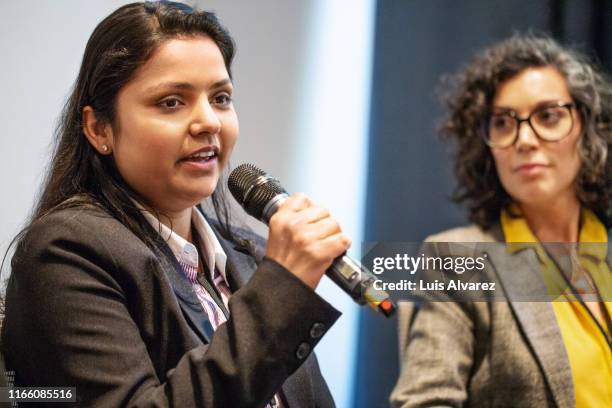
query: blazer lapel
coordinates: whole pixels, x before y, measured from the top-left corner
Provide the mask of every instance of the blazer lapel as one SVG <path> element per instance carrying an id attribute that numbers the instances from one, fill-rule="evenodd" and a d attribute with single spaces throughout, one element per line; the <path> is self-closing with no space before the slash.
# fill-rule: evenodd
<path id="1" fill-rule="evenodd" d="M 168 246 L 164 245 L 161 250 L 166 259 L 170 260 L 170 264 L 163 262 L 165 274 L 169 281 L 177 298 L 180 307 L 186 319 L 194 331 L 203 343 L 210 343 L 211 338 L 214 331 L 208 317 L 195 293 L 191 284 L 185 275 L 181 267 L 176 258 Z"/>
<path id="2" fill-rule="evenodd" d="M 225 275 L 232 292 L 236 291 L 248 281 L 256 269 L 258 263 L 254 256 L 249 253 L 245 248 L 232 241 L 227 239 L 221 235 L 217 221 L 207 216 L 200 206 L 197 207 L 204 216 L 214 232 L 227 258 L 225 268 Z"/>
<path id="3" fill-rule="evenodd" d="M 180 265 L 176 261 L 174 267 L 170 269 L 168 276 L 178 300 L 181 308 L 185 316 L 196 333 L 204 343 L 210 343 L 214 330 L 209 320 L 207 315 L 202 306 L 200 301 L 195 293 L 191 284 L 184 274 Z"/>
<path id="4" fill-rule="evenodd" d="M 218 239 L 227 257 L 225 269 L 226 278 L 232 292 L 236 291 L 240 288 L 245 285 L 248 280 L 257 267 L 253 258 L 252 265 L 244 265 L 249 261 L 242 258 L 249 257 L 251 256 L 237 251 L 237 249 L 242 249 L 224 238 L 215 230 Z"/>
<path id="5" fill-rule="evenodd" d="M 514 313 L 527 341 L 530 345 L 541 367 L 558 407 L 563 408 L 569 408 L 574 407 L 575 401 L 571 369 L 565 347 L 552 305 L 549 301 L 545 301 L 544 297 L 547 293 L 547 289 L 543 279 L 536 253 L 533 249 L 525 249 L 513 254 L 507 253 L 505 243 L 495 247 L 487 246 L 489 258 L 508 297 L 509 303 Z"/>

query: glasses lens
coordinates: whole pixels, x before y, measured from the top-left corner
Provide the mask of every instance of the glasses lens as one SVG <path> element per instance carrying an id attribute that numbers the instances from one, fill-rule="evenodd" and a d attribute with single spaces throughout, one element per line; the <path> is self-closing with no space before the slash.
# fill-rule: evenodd
<path id="1" fill-rule="evenodd" d="M 553 141 L 559 140 L 567 136 L 571 131 L 573 123 L 571 112 L 569 107 L 548 107 L 532 113 L 531 122 L 535 130 L 542 139 Z"/>
<path id="2" fill-rule="evenodd" d="M 501 113 L 497 114 L 493 114 L 489 120 L 487 132 L 487 141 L 491 146 L 502 147 L 512 144 L 516 133 L 516 120 L 510 115 L 506 113 Z"/>

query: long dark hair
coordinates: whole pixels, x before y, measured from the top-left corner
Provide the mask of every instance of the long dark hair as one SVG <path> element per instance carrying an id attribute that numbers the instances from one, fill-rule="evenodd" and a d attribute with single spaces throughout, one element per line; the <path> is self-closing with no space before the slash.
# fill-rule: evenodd
<path id="1" fill-rule="evenodd" d="M 612 225 L 612 86 L 606 74 L 581 53 L 563 47 L 550 38 L 544 36 L 516 35 L 481 52 L 462 71 L 442 81 L 445 88 L 443 99 L 448 113 L 441 124 L 442 135 L 455 142 L 454 170 L 458 184 L 453 197 L 456 202 L 465 204 L 468 208 L 470 220 L 485 229 L 498 222 L 501 209 L 508 207 L 512 200 L 501 184 L 495 168 L 490 150 L 485 144 L 479 134 L 483 120 L 488 116 L 497 87 L 502 82 L 531 67 L 553 66 L 564 76 L 573 100 L 578 106 L 583 122 L 582 142 L 579 149 L 581 168 L 574 186 L 581 204 L 594 211 L 609 229 Z"/>
<path id="2" fill-rule="evenodd" d="M 160 44 L 166 40 L 180 36 L 204 35 L 212 39 L 218 46 L 229 74 L 235 48 L 232 38 L 213 13 L 195 10 L 184 4 L 165 1 L 127 4 L 121 7 L 100 22 L 87 42 L 79 74 L 71 94 L 64 107 L 56 132 L 56 144 L 38 204 L 34 209 L 29 223 L 17 237 L 20 242 L 34 222 L 57 210 L 84 205 L 93 205 L 102 209 L 125 225 L 148 246 L 160 255 L 165 252 L 158 249 L 164 244 L 158 233 L 154 233 L 134 202 L 144 203 L 142 199 L 121 177 L 112 156 L 100 155 L 91 145 L 83 134 L 82 111 L 85 106 L 90 105 L 99 119 L 114 126 L 116 117 L 116 101 L 118 92 L 129 82 L 137 69 L 145 63 Z M 212 205 L 223 237 L 245 244 L 231 233 L 229 207 L 226 201 L 223 183 L 219 183 L 211 198 Z"/>

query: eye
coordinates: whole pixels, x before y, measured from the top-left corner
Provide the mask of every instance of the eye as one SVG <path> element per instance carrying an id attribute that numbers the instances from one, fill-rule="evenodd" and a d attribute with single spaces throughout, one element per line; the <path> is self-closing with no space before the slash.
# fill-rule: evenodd
<path id="1" fill-rule="evenodd" d="M 158 102 L 157 105 L 158 106 L 164 109 L 169 110 L 175 110 L 180 107 L 183 103 L 181 100 L 175 97 L 168 97 Z"/>
<path id="2" fill-rule="evenodd" d="M 496 114 L 491 117 L 490 124 L 491 129 L 496 130 L 506 130 L 514 128 L 514 119 L 510 115 L 504 114 Z"/>
<path id="3" fill-rule="evenodd" d="M 232 98 L 230 94 L 226 92 L 222 92 L 214 96 L 212 102 L 217 105 L 225 106 L 229 106 L 232 102 Z"/>
<path id="4" fill-rule="evenodd" d="M 567 116 L 567 112 L 564 108 L 550 107 L 552 108 L 547 108 L 540 111 L 536 114 L 535 118 L 539 124 L 550 126 L 555 125 L 562 119 Z"/>

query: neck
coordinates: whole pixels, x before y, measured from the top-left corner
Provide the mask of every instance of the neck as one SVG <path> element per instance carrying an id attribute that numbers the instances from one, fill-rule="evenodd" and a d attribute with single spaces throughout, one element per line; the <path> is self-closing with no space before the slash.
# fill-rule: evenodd
<path id="1" fill-rule="evenodd" d="M 520 204 L 519 206 L 530 228 L 536 237 L 541 242 L 579 242 L 580 214 L 580 203 L 575 195 L 556 198 L 550 202 L 534 204 Z"/>
<path id="2" fill-rule="evenodd" d="M 160 212 L 160 217 L 159 221 L 163 224 L 170 228 L 181 237 L 190 242 L 193 242 L 191 228 L 191 224 L 192 208 L 188 208 L 179 212 L 164 212 L 162 215 Z"/>

